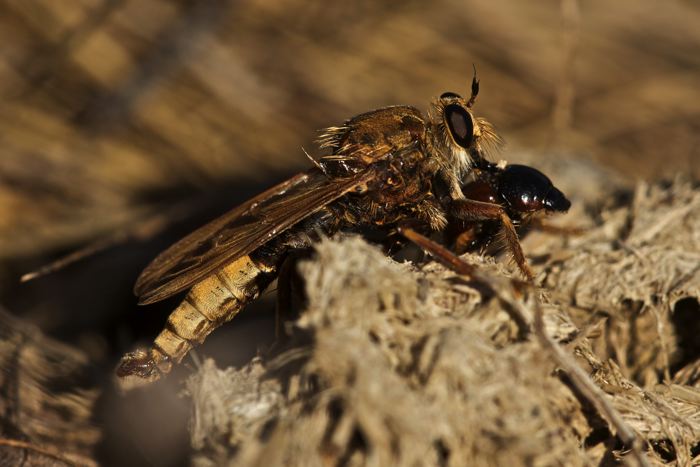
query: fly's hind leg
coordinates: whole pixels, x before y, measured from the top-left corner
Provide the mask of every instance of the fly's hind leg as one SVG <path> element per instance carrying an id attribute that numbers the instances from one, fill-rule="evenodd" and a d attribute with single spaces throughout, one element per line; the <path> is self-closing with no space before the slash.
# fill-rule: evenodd
<path id="1" fill-rule="evenodd" d="M 275 311 L 275 341 L 280 341 L 284 334 L 283 324 L 287 317 L 292 314 L 292 285 L 291 281 L 292 267 L 291 262 L 288 257 L 280 267 L 277 282 L 277 293 Z"/>
<path id="2" fill-rule="evenodd" d="M 511 220 L 501 206 L 495 204 L 465 199 L 461 199 L 453 201 L 451 213 L 461 219 L 469 221 L 475 221 L 496 220 L 500 222 L 506 243 L 513 256 L 513 259 L 525 277 L 532 282 L 535 275 L 527 263 L 514 226 Z"/>
<path id="3" fill-rule="evenodd" d="M 298 261 L 309 256 L 311 251 L 297 251 L 289 254 L 280 267 L 277 282 L 277 299 L 275 313 L 275 340 L 282 341 L 285 336 L 285 323 L 295 320 L 299 317 L 299 311 L 305 307 L 307 300 L 304 288 L 303 279 L 297 269 Z"/>

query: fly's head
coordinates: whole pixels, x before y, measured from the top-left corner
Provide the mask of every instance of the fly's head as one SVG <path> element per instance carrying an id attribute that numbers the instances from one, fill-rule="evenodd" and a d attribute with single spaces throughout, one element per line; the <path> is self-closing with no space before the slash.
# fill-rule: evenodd
<path id="1" fill-rule="evenodd" d="M 453 92 L 445 92 L 431 104 L 429 115 L 433 146 L 445 159 L 457 178 L 461 179 L 472 167 L 481 165 L 485 162 L 487 153 L 492 150 L 497 149 L 502 145 L 502 139 L 497 135 L 493 126 L 483 118 L 474 116 L 472 108 L 479 90 L 479 82 L 475 75 L 472 82 L 470 99 L 466 99 Z"/>

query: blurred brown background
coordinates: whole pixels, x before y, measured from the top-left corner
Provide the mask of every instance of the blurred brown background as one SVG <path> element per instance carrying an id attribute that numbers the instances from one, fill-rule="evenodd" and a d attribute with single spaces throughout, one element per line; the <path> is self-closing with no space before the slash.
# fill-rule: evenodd
<path id="1" fill-rule="evenodd" d="M 294 0 L 221 1 L 97 0 L 4 0 L 0 8 L 0 303 L 50 334 L 87 352 L 95 361 L 97 378 L 108 388 L 108 375 L 120 353 L 154 336 L 173 303 L 138 310 L 130 290 L 139 271 L 161 249 L 187 231 L 240 202 L 266 186 L 308 165 L 301 148 L 318 155 L 313 143 L 319 128 L 337 124 L 357 113 L 392 104 L 410 104 L 426 110 L 429 99 L 447 90 L 467 94 L 474 63 L 482 83 L 476 112 L 492 121 L 509 144 L 501 157 L 513 161 L 526 160 L 534 164 L 573 159 L 589 162 L 619 181 L 666 178 L 682 173 L 700 176 L 700 90 L 700 5 L 693 1 L 629 0 L 560 0 L 521 2 L 515 0 L 314 2 Z M 107 392 L 98 418 L 106 433 L 100 452 L 103 460 L 167 465 L 181 462 L 186 454 L 185 410 L 167 386 L 156 405 L 147 393 L 123 399 Z M 263 301 L 257 315 L 251 311 L 201 352 L 228 355 L 231 362 L 243 362 L 271 340 L 270 303 Z M 19 285 L 18 276 L 75 249 L 115 235 L 124 237 L 117 246 L 33 283 Z M 138 232 L 138 226 L 155 219 L 156 226 Z"/>

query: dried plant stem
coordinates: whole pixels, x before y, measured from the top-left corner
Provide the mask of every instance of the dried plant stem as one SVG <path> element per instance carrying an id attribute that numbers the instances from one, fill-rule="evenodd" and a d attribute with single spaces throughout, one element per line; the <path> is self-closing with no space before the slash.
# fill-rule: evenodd
<path id="1" fill-rule="evenodd" d="M 81 465 L 69 459 L 62 454 L 49 449 L 44 448 L 31 443 L 19 440 L 4 438 L 0 438 L 0 446 L 5 446 L 20 449 L 30 450 L 40 454 L 62 462 L 70 466 L 79 466 Z M 89 465 L 88 463 L 83 465 Z"/>
<path id="2" fill-rule="evenodd" d="M 647 467 L 651 465 L 643 452 L 641 451 L 637 437 L 634 432 L 626 423 L 614 407 L 607 401 L 604 393 L 563 349 L 546 334 L 544 323 L 542 309 L 536 301 L 534 316 L 534 331 L 543 346 L 550 351 L 556 362 L 569 376 L 576 389 L 585 397 L 608 422 L 614 426 L 621 441 L 630 448 L 632 455 L 637 462 L 638 466 Z"/>
<path id="3" fill-rule="evenodd" d="M 578 0 L 561 0 L 562 38 L 562 61 L 559 79 L 555 92 L 554 106 L 552 110 L 553 133 L 555 138 L 560 138 L 572 128 L 575 96 L 574 73 L 574 68 L 578 46 L 579 38 L 580 10 Z"/>
<path id="4" fill-rule="evenodd" d="M 173 223 L 183 218 L 192 208 L 188 205 L 179 205 L 163 213 L 146 215 L 140 222 L 134 222 L 131 226 L 118 230 L 107 236 L 99 239 L 50 263 L 45 265 L 34 271 L 25 274 L 21 277 L 20 282 L 27 282 L 56 272 L 74 263 L 131 240 L 136 240 L 140 241 L 152 238 Z"/>

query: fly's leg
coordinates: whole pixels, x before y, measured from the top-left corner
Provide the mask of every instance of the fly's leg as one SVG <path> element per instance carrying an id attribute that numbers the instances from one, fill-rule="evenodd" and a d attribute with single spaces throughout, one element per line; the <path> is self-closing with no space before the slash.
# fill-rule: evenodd
<path id="1" fill-rule="evenodd" d="M 454 251 L 458 254 L 462 254 L 467 252 L 471 243 L 476 239 L 476 232 L 474 228 L 468 228 L 457 234 L 455 239 L 452 243 L 454 244 Z"/>
<path id="2" fill-rule="evenodd" d="M 527 263 L 514 226 L 511 220 L 502 207 L 496 204 L 464 199 L 453 200 L 451 207 L 451 214 L 461 219 L 468 221 L 478 221 L 495 220 L 500 222 L 504 235 L 507 246 L 513 255 L 513 259 L 525 277 L 530 281 L 534 279 L 534 274 Z"/>
<path id="3" fill-rule="evenodd" d="M 467 263 L 443 246 L 436 242 L 426 237 L 409 227 L 398 227 L 399 233 L 425 251 L 430 254 L 439 262 L 448 268 L 459 274 L 472 277 L 476 269 L 471 265 Z"/>
<path id="4" fill-rule="evenodd" d="M 300 258 L 305 258 L 309 256 L 310 251 L 298 251 L 290 253 L 280 267 L 277 282 L 277 299 L 275 313 L 275 339 L 280 342 L 285 336 L 284 323 L 297 319 L 299 314 L 299 310 L 305 306 L 306 302 L 306 298 L 303 280 L 296 267 Z"/>
<path id="5" fill-rule="evenodd" d="M 553 235 L 572 236 L 583 235 L 586 231 L 586 229 L 581 227 L 573 227 L 561 226 L 553 225 L 541 219 L 534 219 L 529 222 L 528 226 L 539 231 Z"/>
<path id="6" fill-rule="evenodd" d="M 461 275 L 467 276 L 484 287 L 483 291 L 498 297 L 518 326 L 521 339 L 529 333 L 529 325 L 527 320 L 521 312 L 513 306 L 515 298 L 527 284 L 513 279 L 505 281 L 499 278 L 487 277 L 479 273 L 475 267 L 467 263 L 445 247 L 421 234 L 406 225 L 398 228 L 399 233 L 431 255 L 439 262 L 449 269 Z"/>
<path id="7" fill-rule="evenodd" d="M 282 338 L 283 334 L 283 324 L 287 317 L 291 315 L 292 311 L 292 263 L 288 257 L 280 267 L 277 282 L 277 294 L 275 310 L 275 341 L 279 342 Z"/>

